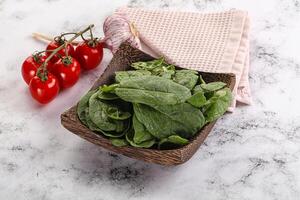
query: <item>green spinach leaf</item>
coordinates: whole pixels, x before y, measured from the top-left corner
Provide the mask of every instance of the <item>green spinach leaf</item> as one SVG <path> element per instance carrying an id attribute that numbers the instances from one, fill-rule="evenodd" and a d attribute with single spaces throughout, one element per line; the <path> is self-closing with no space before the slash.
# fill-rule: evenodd
<path id="1" fill-rule="evenodd" d="M 172 135 L 166 138 L 161 139 L 159 143 L 158 144 L 158 149 L 169 149 L 183 146 L 189 143 L 189 140 L 186 139 L 181 137 L 178 135 Z"/>
<path id="2" fill-rule="evenodd" d="M 116 82 L 120 83 L 122 80 L 132 77 L 136 77 L 140 76 L 151 75 L 151 72 L 146 70 L 131 70 L 127 71 L 121 71 L 115 72 L 116 76 L 115 77 Z"/>
<path id="3" fill-rule="evenodd" d="M 112 131 L 116 130 L 116 124 L 111 120 L 109 118 L 106 112 L 108 108 L 108 104 L 105 103 L 98 99 L 98 93 L 96 93 L 92 95 L 89 100 L 89 115 L 91 119 L 97 127 L 104 131 Z"/>
<path id="4" fill-rule="evenodd" d="M 89 110 L 88 106 L 85 110 L 86 119 L 86 123 L 89 129 L 93 131 L 100 132 L 102 132 L 102 130 L 98 127 L 97 126 L 91 119 L 89 114 Z"/>
<path id="5" fill-rule="evenodd" d="M 125 112 L 123 111 L 119 108 L 115 106 L 110 106 L 107 108 L 107 112 L 106 110 L 108 117 L 109 117 L 116 120 L 123 120 L 127 119 L 131 117 L 131 113 L 129 112 Z"/>
<path id="6" fill-rule="evenodd" d="M 194 106 L 198 108 L 200 108 L 205 105 L 207 101 L 206 102 L 206 98 L 203 92 L 198 92 L 194 94 L 186 101 L 189 103 Z"/>
<path id="7" fill-rule="evenodd" d="M 77 106 L 77 113 L 78 117 L 83 124 L 87 125 L 86 119 L 86 115 L 85 111 L 88 106 L 89 99 L 96 91 L 97 90 L 93 90 L 91 91 L 90 91 L 81 98 Z"/>
<path id="8" fill-rule="evenodd" d="M 98 94 L 98 98 L 104 100 L 114 100 L 119 98 L 116 94 L 108 92 L 99 91 Z"/>
<path id="9" fill-rule="evenodd" d="M 134 112 L 137 118 L 146 128 L 151 134 L 157 138 L 162 139 L 174 134 L 177 134 L 185 138 L 191 138 L 196 132 L 202 128 L 205 122 L 205 118 L 200 110 L 187 103 L 180 103 L 182 104 L 172 105 L 159 106 L 151 107 L 146 105 L 140 104 L 133 104 Z"/>
<path id="10" fill-rule="evenodd" d="M 229 106 L 232 100 L 232 94 L 229 88 L 225 88 L 215 92 L 215 93 L 208 101 L 204 107 L 203 111 L 207 122 L 211 122 L 215 120 L 224 114 Z"/>
<path id="11" fill-rule="evenodd" d="M 128 141 L 131 146 L 142 148 L 148 148 L 152 147 L 155 143 L 155 139 L 147 140 L 149 141 L 144 141 L 138 144 L 134 142 L 133 138 L 134 136 L 134 130 L 132 129 L 126 133 L 125 137 L 127 141 Z"/>
<path id="12" fill-rule="evenodd" d="M 118 138 L 124 136 L 128 130 L 129 130 L 131 126 L 129 121 L 126 121 L 126 123 L 118 121 L 115 121 L 116 126 L 116 130 L 114 131 L 104 131 L 98 127 L 97 126 L 90 118 L 89 115 L 89 110 L 90 109 L 86 108 L 86 118 L 87 124 L 90 130 L 94 131 L 98 133 L 102 133 L 105 136 L 112 138 Z"/>
<path id="13" fill-rule="evenodd" d="M 201 88 L 207 92 L 211 92 L 219 90 L 225 87 L 226 85 L 226 83 L 222 82 L 210 82 L 212 83 L 207 83 L 201 84 Z"/>
<path id="14" fill-rule="evenodd" d="M 174 82 L 175 82 L 186 87 L 191 90 L 194 88 L 198 81 L 198 76 L 196 71 L 192 70 L 176 70 L 176 72 L 174 78 L 173 77 Z"/>
<path id="15" fill-rule="evenodd" d="M 139 144 L 146 141 L 154 139 L 154 137 L 149 133 L 151 132 L 148 132 L 143 124 L 139 121 L 138 120 L 134 114 L 133 119 L 133 124 L 134 134 L 133 139 L 134 143 Z"/>
<path id="16" fill-rule="evenodd" d="M 117 126 L 116 131 L 105 131 L 101 130 L 100 132 L 104 135 L 110 138 L 119 138 L 123 136 L 130 130 L 131 126 L 130 122 L 129 121 L 127 122 L 126 120 L 126 123 L 118 121 L 117 123 L 116 121 Z M 122 126 L 120 127 L 118 129 L 118 126 Z"/>
<path id="17" fill-rule="evenodd" d="M 128 146 L 128 144 L 129 144 L 125 138 L 110 138 L 110 140 L 112 144 L 113 145 L 117 147 L 121 147 Z"/>
<path id="18" fill-rule="evenodd" d="M 115 89 L 116 94 L 122 99 L 129 102 L 137 103 L 141 103 L 149 105 L 155 104 L 160 105 L 172 105 L 184 102 L 192 95 L 189 89 L 185 87 L 170 80 L 155 76 L 143 76 L 141 77 L 133 77 L 120 82 L 119 87 Z"/>
<path id="19" fill-rule="evenodd" d="M 144 61 L 132 63 L 131 65 L 134 69 L 139 70 L 143 70 L 152 71 L 156 68 L 161 68 L 161 67 L 166 65 L 164 61 L 164 59 L 162 56 L 161 58 L 150 61 Z"/>
<path id="20" fill-rule="evenodd" d="M 161 57 L 161 58 L 151 61 L 141 62 L 137 62 L 132 64 L 132 67 L 138 70 L 146 70 L 150 72 L 151 72 L 152 75 L 159 76 L 167 79 L 171 79 L 175 73 L 175 67 L 176 66 L 167 64 L 164 60 L 165 59 Z"/>
<path id="21" fill-rule="evenodd" d="M 204 91 L 201 86 L 202 85 L 197 85 L 193 88 L 192 93 L 193 94 L 198 93 L 199 92 L 204 93 Z"/>

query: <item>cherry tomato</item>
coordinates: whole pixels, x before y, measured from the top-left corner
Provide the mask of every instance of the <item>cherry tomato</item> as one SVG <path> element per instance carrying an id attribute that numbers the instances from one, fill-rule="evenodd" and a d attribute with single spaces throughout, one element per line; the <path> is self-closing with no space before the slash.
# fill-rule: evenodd
<path id="1" fill-rule="evenodd" d="M 80 64 L 76 59 L 71 57 L 72 56 L 67 56 L 69 57 L 64 57 L 60 59 L 53 65 L 52 70 L 53 68 L 52 72 L 57 78 L 59 82 L 61 88 L 68 88 L 72 86 L 78 81 L 80 74 L 81 69 L 80 68 Z"/>
<path id="2" fill-rule="evenodd" d="M 51 59 L 51 62 L 54 63 L 59 60 L 60 56 L 65 56 L 66 54 L 66 49 L 68 54 L 69 55 L 73 56 L 75 53 L 74 46 L 72 44 L 68 44 L 67 47 L 68 48 L 64 48 L 59 51 L 58 50 L 58 55 L 54 55 Z M 46 50 L 53 50 L 57 48 L 62 45 L 65 41 L 61 39 L 57 39 L 59 40 L 55 40 L 51 42 L 50 42 L 46 48 Z M 47 52 L 48 57 L 51 53 L 52 52 Z"/>
<path id="3" fill-rule="evenodd" d="M 96 68 L 100 63 L 102 61 L 103 55 L 103 45 L 102 43 L 87 41 L 80 43 L 76 48 L 75 53 L 75 57 L 78 61 L 83 69 L 89 70 L 92 69 Z"/>
<path id="4" fill-rule="evenodd" d="M 47 57 L 46 55 L 40 55 L 34 54 L 26 58 L 22 65 L 22 70 L 21 68 L 22 74 L 22 76 L 25 82 L 29 85 L 29 84 L 31 80 L 36 74 L 36 72 L 39 66 L 44 62 Z"/>
<path id="5" fill-rule="evenodd" d="M 30 82 L 29 86 L 30 92 L 33 98 L 42 104 L 46 104 L 53 100 L 57 95 L 59 92 L 59 84 L 58 80 L 55 76 L 50 73 L 49 73 L 45 76 L 47 76 L 47 80 L 42 81 L 40 77 L 36 76 L 34 76 Z"/>

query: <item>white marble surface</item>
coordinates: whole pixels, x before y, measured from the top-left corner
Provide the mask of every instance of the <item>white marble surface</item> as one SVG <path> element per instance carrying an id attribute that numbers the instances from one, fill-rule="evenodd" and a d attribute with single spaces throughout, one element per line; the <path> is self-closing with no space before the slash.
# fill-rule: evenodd
<path id="1" fill-rule="evenodd" d="M 117 0 L 91 0 L 87 1 L 77 0 L 70 1 L 62 0 L 0 0 L 0 148 L 0 200 L 50 200 L 54 199 L 91 200 L 150 199 L 192 200 L 197 199 L 223 200 L 227 199 L 252 200 L 295 200 L 300 198 L 300 51 L 300 4 L 299 0 L 173 0 L 131 0 L 130 2 Z M 127 5 L 180 10 L 206 11 L 236 8 L 248 10 L 252 20 L 251 47 L 251 70 L 250 79 L 254 97 L 254 105 L 247 107 L 239 107 L 235 113 L 226 115 L 217 124 L 205 143 L 189 162 L 181 166 L 173 167 L 163 167 L 145 163 L 110 153 L 71 134 L 60 125 L 60 113 L 75 103 L 101 73 L 111 58 L 110 52 L 105 52 L 105 58 L 100 68 L 92 72 L 84 74 L 76 86 L 60 94 L 56 100 L 47 106 L 39 106 L 31 98 L 20 74 L 21 62 L 34 50 L 43 49 L 44 45 L 31 39 L 30 33 L 36 31 L 53 35 L 65 31 L 77 30 L 90 23 L 96 23 L 98 35 L 102 35 L 102 22 L 116 7 Z"/>

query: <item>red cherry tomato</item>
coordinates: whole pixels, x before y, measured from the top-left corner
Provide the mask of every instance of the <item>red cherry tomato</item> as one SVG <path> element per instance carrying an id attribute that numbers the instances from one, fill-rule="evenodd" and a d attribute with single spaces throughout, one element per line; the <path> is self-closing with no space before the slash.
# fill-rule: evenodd
<path id="1" fill-rule="evenodd" d="M 29 84 L 31 80 L 36 74 L 37 70 L 40 66 L 45 60 L 48 57 L 45 55 L 40 55 L 34 54 L 36 55 L 32 55 L 26 58 L 22 65 L 22 70 L 21 68 L 22 74 L 22 76 L 25 82 L 29 85 Z"/>
<path id="2" fill-rule="evenodd" d="M 59 91 L 59 83 L 57 78 L 50 73 L 48 73 L 47 78 L 47 80 L 43 81 L 42 81 L 40 77 L 36 76 L 34 76 L 30 82 L 29 86 L 30 92 L 33 98 L 42 104 L 46 104 L 53 100 L 57 95 Z"/>
<path id="3" fill-rule="evenodd" d="M 67 47 L 68 48 L 64 48 L 59 51 L 58 50 L 58 55 L 54 55 L 51 59 L 51 62 L 54 63 L 59 60 L 60 56 L 65 56 L 66 54 L 66 49 L 68 54 L 69 55 L 73 56 L 75 53 L 74 46 L 72 44 L 68 44 Z M 64 42 L 64 40 L 55 40 L 51 42 L 50 42 L 46 48 L 46 50 L 53 50 L 57 48 L 63 44 Z M 51 53 L 52 52 L 47 52 L 48 57 Z"/>
<path id="4" fill-rule="evenodd" d="M 80 75 L 80 71 L 81 71 L 79 62 L 74 58 L 73 58 L 70 56 L 66 57 L 64 57 L 60 59 L 53 65 L 52 70 L 53 68 L 52 72 L 57 78 L 59 82 L 61 88 L 68 88 L 74 85 L 78 80 Z"/>
<path id="5" fill-rule="evenodd" d="M 103 45 L 104 44 L 95 42 L 91 46 L 90 41 L 86 41 L 79 44 L 76 48 L 75 53 L 75 57 L 78 61 L 80 64 L 82 68 L 88 70 L 96 68 L 100 63 L 102 61 L 103 55 Z"/>

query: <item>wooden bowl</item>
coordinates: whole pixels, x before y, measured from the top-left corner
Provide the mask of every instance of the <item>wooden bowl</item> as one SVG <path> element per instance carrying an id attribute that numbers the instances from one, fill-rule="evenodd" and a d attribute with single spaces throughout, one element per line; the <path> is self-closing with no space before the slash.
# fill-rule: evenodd
<path id="1" fill-rule="evenodd" d="M 177 149 L 169 150 L 146 149 L 133 147 L 129 146 L 125 147 L 116 147 L 111 144 L 110 140 L 101 135 L 95 133 L 82 124 L 77 116 L 76 112 L 77 104 L 66 111 L 61 116 L 61 124 L 67 129 L 80 137 L 88 141 L 111 151 L 133 158 L 162 165 L 176 165 L 181 164 L 190 159 L 204 141 L 214 126 L 215 122 L 210 123 L 203 127 L 195 137 L 191 140 L 189 144 Z M 139 61 L 146 61 L 154 59 L 154 58 L 137 49 L 131 47 L 127 42 L 121 45 L 119 49 L 113 57 L 107 68 L 91 89 L 97 88 L 100 85 L 113 83 L 114 79 L 114 71 L 122 71 L 130 69 L 131 63 Z M 235 83 L 235 76 L 232 74 L 221 74 L 201 73 L 205 81 L 209 82 L 216 81 L 224 81 L 232 90 Z"/>

